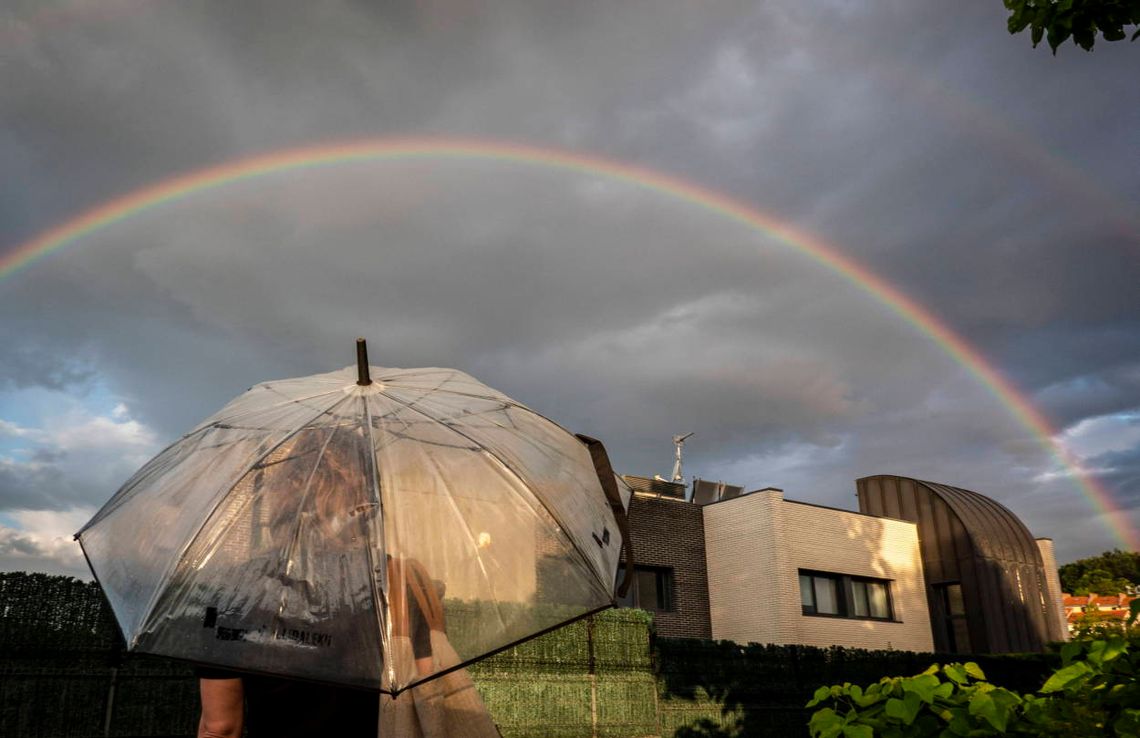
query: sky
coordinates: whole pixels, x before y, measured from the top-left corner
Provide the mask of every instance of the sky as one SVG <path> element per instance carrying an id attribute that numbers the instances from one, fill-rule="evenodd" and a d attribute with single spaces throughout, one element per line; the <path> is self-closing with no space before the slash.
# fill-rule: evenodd
<path id="1" fill-rule="evenodd" d="M 1060 563 L 1135 544 L 1140 507 L 1140 105 L 1135 92 L 1136 44 L 1099 42 L 1091 54 L 1068 44 L 1055 55 L 1007 32 L 1002 3 L 826 2 L 447 0 L 210 3 L 191 0 L 8 0 L 0 15 L 0 569 L 89 575 L 71 535 L 149 458 L 255 382 L 335 370 L 354 363 L 354 338 L 366 337 L 375 366 L 456 366 L 569 428 L 604 440 L 619 473 L 669 476 L 675 434 L 686 433 L 684 474 L 753 488 L 780 486 L 788 498 L 856 510 L 855 478 L 893 473 L 977 490 L 1008 506 L 1036 536 L 1053 538 Z M 401 136 L 426 140 L 418 156 L 376 156 L 249 173 L 129 209 L 94 229 L 74 226 L 82 214 L 187 175 L 256 157 L 348 143 L 391 152 Z M 969 363 L 884 295 L 886 290 L 943 327 L 983 363 Z M 71 238 L 16 266 L 45 232 L 71 224 Z M 742 220 L 709 206 L 730 198 Z M 1023 401 L 1049 430 L 1013 411 Z M 995 392 L 986 370 L 1019 394 Z"/>

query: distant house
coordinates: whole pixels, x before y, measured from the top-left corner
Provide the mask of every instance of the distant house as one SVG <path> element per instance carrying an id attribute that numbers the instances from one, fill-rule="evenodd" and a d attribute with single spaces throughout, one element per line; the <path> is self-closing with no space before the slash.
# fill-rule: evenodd
<path id="1" fill-rule="evenodd" d="M 624 604 L 655 611 L 657 632 L 663 636 L 723 639 L 746 642 L 951 652 L 1037 651 L 1067 635 L 1051 539 L 1035 539 L 1007 508 L 973 491 L 902 477 L 881 475 L 858 480 L 859 512 L 785 499 L 782 489 L 770 488 L 744 492 L 743 488 L 696 480 L 691 491 L 681 484 L 634 476 L 623 477 L 634 491 L 629 513 L 637 577 Z"/>
<path id="2" fill-rule="evenodd" d="M 1068 629 L 1071 634 L 1076 628 L 1077 624 L 1091 615 L 1098 621 L 1125 621 L 1129 615 L 1131 602 L 1137 597 L 1122 593 L 1109 595 L 1102 595 L 1094 593 L 1084 596 L 1074 596 L 1064 592 L 1063 597 L 1063 603 Z"/>

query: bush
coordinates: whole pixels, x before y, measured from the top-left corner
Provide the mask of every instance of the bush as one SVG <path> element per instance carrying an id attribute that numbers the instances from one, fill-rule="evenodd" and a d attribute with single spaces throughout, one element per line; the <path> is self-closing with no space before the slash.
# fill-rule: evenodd
<path id="1" fill-rule="evenodd" d="M 915 677 L 886 677 L 866 688 L 849 683 L 817 689 L 808 707 L 827 704 L 813 714 L 808 725 L 813 738 L 909 738 L 1011 735 L 1053 736 L 1071 738 L 1090 736 L 1140 737 L 1140 636 L 1111 635 L 1103 639 L 1070 642 L 1061 649 L 1062 664 L 1034 694 L 1023 695 L 989 683 L 977 663 L 934 665 Z M 1140 618 L 1140 600 L 1133 603 L 1130 624 Z"/>

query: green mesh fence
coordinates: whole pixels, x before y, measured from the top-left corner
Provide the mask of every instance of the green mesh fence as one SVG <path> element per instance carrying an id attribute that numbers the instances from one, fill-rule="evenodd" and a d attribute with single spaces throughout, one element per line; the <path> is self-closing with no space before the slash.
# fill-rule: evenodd
<path id="1" fill-rule="evenodd" d="M 848 681 L 867 684 L 887 675 L 917 674 L 934 661 L 966 660 L 961 656 L 780 646 L 674 639 L 651 639 L 651 617 L 636 610 L 610 610 L 528 641 L 469 667 L 470 674 L 505 738 L 723 738 L 727 736 L 807 736 L 805 703 L 818 685 Z M 197 686 L 188 665 L 158 658 L 126 655 L 98 587 L 68 578 L 0 572 L 0 735 L 25 738 L 168 737 L 194 736 L 198 707 Z M 1021 691 L 1034 691 L 1057 664 L 1056 655 L 972 655 L 995 683 Z M 449 609 L 449 630 L 478 627 L 479 606 Z"/>

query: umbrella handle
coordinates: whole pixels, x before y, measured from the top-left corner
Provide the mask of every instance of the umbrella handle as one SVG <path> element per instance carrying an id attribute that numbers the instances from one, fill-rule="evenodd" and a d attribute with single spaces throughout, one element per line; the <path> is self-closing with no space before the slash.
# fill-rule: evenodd
<path id="1" fill-rule="evenodd" d="M 575 436 L 586 445 L 589 451 L 600 483 L 614 515 L 623 539 L 622 546 L 625 564 L 622 580 L 617 590 L 618 597 L 625 597 L 633 580 L 634 558 L 627 512 L 622 504 L 613 469 L 604 446 L 600 440 L 581 434 Z"/>
<path id="2" fill-rule="evenodd" d="M 364 338 L 358 338 L 356 342 L 357 356 L 358 380 L 357 385 L 366 386 L 372 384 L 370 376 L 367 353 L 366 342 Z"/>

